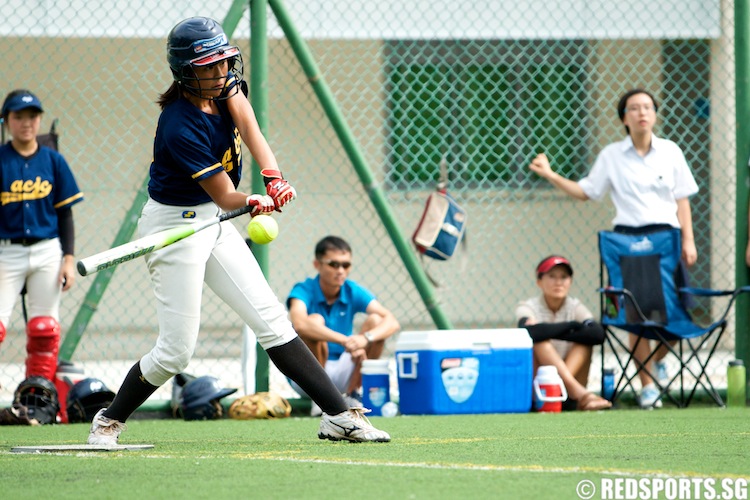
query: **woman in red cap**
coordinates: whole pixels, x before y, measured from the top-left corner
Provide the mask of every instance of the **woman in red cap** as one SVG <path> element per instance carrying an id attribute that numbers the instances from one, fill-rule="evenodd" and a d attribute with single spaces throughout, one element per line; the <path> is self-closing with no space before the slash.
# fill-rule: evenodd
<path id="1" fill-rule="evenodd" d="M 586 389 L 591 360 L 592 346 L 601 344 L 604 340 L 604 329 L 593 320 L 593 315 L 579 300 L 568 295 L 572 282 L 573 270 L 571 264 L 564 256 L 552 255 L 542 260 L 536 268 L 537 284 L 542 294 L 519 303 L 515 311 L 519 326 L 528 330 L 534 344 L 533 348 L 535 367 L 548 365 L 555 366 L 565 386 L 571 400 L 576 401 L 578 410 L 591 411 L 609 409 L 612 403 Z"/>

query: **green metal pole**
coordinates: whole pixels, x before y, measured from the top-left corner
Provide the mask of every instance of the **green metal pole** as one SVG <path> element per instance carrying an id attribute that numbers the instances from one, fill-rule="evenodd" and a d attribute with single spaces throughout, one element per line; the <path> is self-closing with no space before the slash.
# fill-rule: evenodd
<path id="1" fill-rule="evenodd" d="M 243 15 L 246 8 L 247 8 L 249 0 L 233 0 L 231 5 L 226 15 L 222 24 L 222 27 L 228 38 L 231 38 Z"/>
<path id="2" fill-rule="evenodd" d="M 266 0 L 252 0 L 250 9 L 251 25 L 250 54 L 251 64 L 250 91 L 251 100 L 259 126 L 264 135 L 267 133 L 268 125 L 268 53 L 266 8 L 267 4 Z M 257 163 L 253 157 L 251 164 L 252 168 L 252 178 L 251 187 L 253 193 L 265 194 L 265 185 Z M 264 273 L 268 275 L 268 260 L 269 250 L 267 245 L 253 245 L 252 250 Z"/>
<path id="3" fill-rule="evenodd" d="M 59 351 L 59 360 L 70 361 L 113 276 L 116 268 L 111 268 L 97 274 L 89 289 L 79 310 L 74 319 L 70 329 L 66 334 Z M 135 232 L 138 218 L 148 198 L 148 188 L 149 176 L 146 176 L 131 205 L 111 246 L 114 247 L 130 241 Z M 247 5 L 247 0 L 234 0 L 224 21 L 223 28 L 229 39 L 232 35 Z"/>
<path id="4" fill-rule="evenodd" d="M 444 313 L 435 297 L 434 291 L 425 273 L 412 250 L 403 236 L 387 201 L 382 188 L 376 181 L 347 124 L 328 86 L 318 68 L 306 43 L 294 26 L 292 21 L 281 0 L 267 0 L 277 19 L 318 98 L 374 206 L 415 284 L 429 313 L 439 329 L 452 329 L 452 325 Z"/>
<path id="5" fill-rule="evenodd" d="M 748 241 L 748 160 L 750 156 L 750 38 L 748 34 L 750 29 L 750 0 L 735 0 L 735 58 L 736 80 L 736 131 L 737 155 L 736 212 L 736 286 L 747 286 L 750 281 L 750 273 L 745 260 L 745 251 Z M 741 294 L 738 298 L 735 310 L 735 348 L 736 358 L 744 360 L 746 365 L 750 363 L 750 297 L 746 294 Z"/>
<path id="6" fill-rule="evenodd" d="M 267 0 L 252 0 L 250 7 L 251 41 L 251 101 L 261 130 L 265 136 L 268 126 L 268 52 L 267 29 Z M 256 361 L 255 376 L 256 392 L 269 390 L 269 359 L 265 351 L 260 345 L 256 343 Z M 267 245 L 251 245 L 252 250 L 264 274 L 268 278 L 269 260 L 269 250 Z M 256 161 L 252 159 L 252 193 L 265 193 L 265 187 L 263 179 Z"/>
<path id="7" fill-rule="evenodd" d="M 115 267 L 97 273 L 71 326 L 65 336 L 59 351 L 59 359 L 65 361 L 71 361 L 75 350 L 83 336 L 87 326 L 97 309 L 99 303 L 117 268 Z M 148 176 L 138 191 L 112 244 L 112 248 L 131 240 L 136 228 L 139 215 L 148 198 Z"/>

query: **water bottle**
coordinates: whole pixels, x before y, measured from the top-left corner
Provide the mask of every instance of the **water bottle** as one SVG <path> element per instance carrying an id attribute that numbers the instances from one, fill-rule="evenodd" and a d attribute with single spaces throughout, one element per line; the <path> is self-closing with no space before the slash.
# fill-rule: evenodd
<path id="1" fill-rule="evenodd" d="M 744 407 L 746 404 L 746 369 L 742 360 L 734 360 L 729 362 L 727 370 L 727 407 Z"/>
<path id="2" fill-rule="evenodd" d="M 602 374 L 602 384 L 601 393 L 602 397 L 610 401 L 611 401 L 614 395 L 615 387 L 615 370 L 612 368 L 604 368 Z"/>
<path id="3" fill-rule="evenodd" d="M 537 367 L 537 374 L 533 381 L 533 392 L 536 410 L 542 412 L 558 413 L 562 411 L 562 402 L 568 399 L 566 387 L 559 375 L 555 366 L 547 365 Z"/>

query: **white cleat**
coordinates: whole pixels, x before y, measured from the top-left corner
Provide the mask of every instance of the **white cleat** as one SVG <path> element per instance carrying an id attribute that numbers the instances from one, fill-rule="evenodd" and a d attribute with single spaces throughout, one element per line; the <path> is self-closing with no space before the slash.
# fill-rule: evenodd
<path id="1" fill-rule="evenodd" d="M 100 409 L 93 418 L 88 439 L 88 444 L 95 445 L 114 446 L 118 444 L 118 436 L 127 428 L 125 424 L 119 421 L 105 417 L 102 414 L 106 409 Z"/>
<path id="2" fill-rule="evenodd" d="M 367 418 L 364 413 L 372 411 L 361 407 L 356 407 L 335 415 L 329 415 L 323 412 L 318 435 L 319 439 L 328 439 L 334 441 L 369 442 L 390 442 L 390 436 L 387 432 L 376 429 Z"/>

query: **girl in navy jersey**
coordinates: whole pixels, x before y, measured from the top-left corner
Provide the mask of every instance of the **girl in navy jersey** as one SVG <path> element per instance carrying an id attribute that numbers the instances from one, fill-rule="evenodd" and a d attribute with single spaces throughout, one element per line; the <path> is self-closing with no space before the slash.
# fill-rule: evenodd
<path id="1" fill-rule="evenodd" d="M 11 314 L 21 291 L 26 286 L 28 307 L 26 377 L 41 376 L 54 382 L 57 365 L 60 336 L 59 311 L 61 293 L 70 289 L 75 282 L 74 263 L 74 228 L 72 206 L 84 199 L 65 159 L 56 150 L 40 145 L 37 140 L 43 109 L 40 100 L 30 90 L 18 89 L 9 93 L 4 100 L 1 113 L 3 123 L 13 140 L 0 147 L 0 343 L 4 339 Z"/>
<path id="2" fill-rule="evenodd" d="M 167 42 L 167 57 L 174 81 L 158 101 L 162 109 L 154 142 L 153 161 L 150 168 L 149 197 L 137 226 L 140 237 L 181 224 L 187 224 L 248 205 L 254 207 L 251 216 L 280 209 L 296 197 L 296 191 L 282 176 L 273 153 L 261 132 L 246 94 L 246 86 L 242 79 L 242 58 L 238 48 L 230 45 L 220 25 L 212 19 L 197 17 L 181 21 L 170 32 Z M 127 418 L 160 386 L 187 368 L 198 338 L 202 292 L 204 282 L 232 308 L 251 329 L 276 366 L 305 390 L 323 410 L 318 436 L 322 439 L 360 441 L 390 441 L 390 435 L 373 427 L 365 416 L 363 408 L 348 408 L 342 397 L 307 347 L 298 337 L 287 317 L 287 312 L 271 289 L 243 238 L 231 223 L 226 222 L 206 229 L 180 242 L 145 256 L 156 298 L 159 321 L 159 335 L 155 347 L 131 368 L 111 406 L 99 412 L 93 420 L 88 441 L 93 444 L 115 445 Z M 266 195 L 250 195 L 236 190 L 243 172 L 240 141 L 244 142 L 259 165 L 266 184 Z"/>

